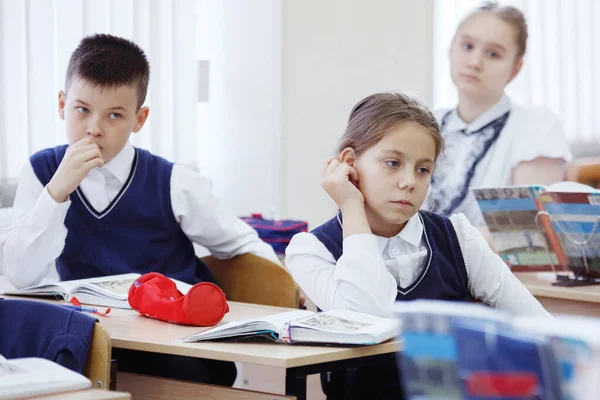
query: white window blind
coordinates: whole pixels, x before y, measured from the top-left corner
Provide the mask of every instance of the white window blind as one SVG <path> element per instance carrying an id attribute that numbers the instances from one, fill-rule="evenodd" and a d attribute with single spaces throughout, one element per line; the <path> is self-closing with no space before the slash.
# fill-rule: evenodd
<path id="1" fill-rule="evenodd" d="M 149 118 L 143 130 L 132 136 L 132 143 L 174 161 L 187 164 L 196 164 L 198 151 L 196 106 L 197 86 L 197 64 L 195 52 L 195 28 L 196 4 L 194 0 L 83 0 L 79 1 L 61 0 L 0 0 L 0 119 L 0 178 L 16 178 L 29 155 L 40 149 L 66 143 L 63 124 L 58 116 L 57 93 L 63 89 L 66 69 L 70 55 L 84 36 L 95 33 L 110 33 L 133 40 L 147 53 L 151 67 L 150 85 L 146 103 L 150 108 Z"/>
<path id="2" fill-rule="evenodd" d="M 600 75 L 600 25 L 600 0 L 508 0 L 499 4 L 516 6 L 526 15 L 529 28 L 528 46 L 524 66 L 520 74 L 507 88 L 507 92 L 513 101 L 525 105 L 543 106 L 552 110 L 561 118 L 565 132 L 570 142 L 600 142 Z M 456 91 L 450 80 L 448 55 L 450 43 L 458 23 L 469 11 L 482 2 L 475 0 L 435 0 L 434 41 L 434 107 L 455 107 L 457 100 Z"/>

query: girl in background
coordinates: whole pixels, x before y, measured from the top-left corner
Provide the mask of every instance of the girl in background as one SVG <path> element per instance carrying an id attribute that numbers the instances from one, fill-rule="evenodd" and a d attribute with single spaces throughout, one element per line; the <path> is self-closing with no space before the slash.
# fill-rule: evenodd
<path id="1" fill-rule="evenodd" d="M 505 88 L 520 72 L 526 50 L 528 33 L 526 20 L 521 12 L 516 8 L 488 2 L 477 8 L 462 21 L 455 34 L 450 50 L 451 78 L 458 91 L 459 101 L 455 109 L 440 111 L 436 113 L 442 135 L 446 143 L 446 151 L 438 160 L 437 169 L 433 177 L 428 200 L 425 206 L 447 216 L 463 212 L 474 226 L 484 225 L 481 213 L 470 189 L 481 187 L 500 187 L 512 185 L 549 184 L 564 180 L 566 162 L 572 158 L 559 119 L 550 111 L 545 109 L 521 107 L 513 103 L 505 93 Z"/>

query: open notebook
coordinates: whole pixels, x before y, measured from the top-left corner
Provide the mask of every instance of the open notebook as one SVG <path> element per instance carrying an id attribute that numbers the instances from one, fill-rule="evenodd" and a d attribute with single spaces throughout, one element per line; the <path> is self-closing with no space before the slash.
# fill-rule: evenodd
<path id="1" fill-rule="evenodd" d="M 7 295 L 58 297 L 67 300 L 76 297 L 81 303 L 86 304 L 118 308 L 131 308 L 128 303 L 128 292 L 133 282 L 141 275 L 134 273 L 127 274 L 115 275 L 77 280 L 65 281 L 43 284 L 21 289 L 10 290 L 3 293 Z M 185 294 L 191 286 L 188 284 L 174 280 L 179 290 Z"/>
<path id="2" fill-rule="evenodd" d="M 91 383 L 87 378 L 60 365 L 48 360 L 40 358 L 24 358 L 7 360 L 0 355 L 0 399 L 12 399 L 51 394 L 86 389 L 91 387 Z"/>
<path id="3" fill-rule="evenodd" d="M 200 333 L 191 335 L 182 340 L 189 342 L 251 336 L 265 336 L 275 341 L 287 343 L 304 342 L 361 345 L 368 345 L 380 343 L 396 336 L 399 330 L 398 320 L 382 318 L 346 310 L 335 310 L 319 313 L 303 310 L 296 310 L 272 315 L 264 317 L 231 322 Z"/>

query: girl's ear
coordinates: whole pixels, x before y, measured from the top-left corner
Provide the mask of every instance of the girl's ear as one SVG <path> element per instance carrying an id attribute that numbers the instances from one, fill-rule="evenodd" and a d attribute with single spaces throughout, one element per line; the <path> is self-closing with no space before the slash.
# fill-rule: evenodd
<path id="1" fill-rule="evenodd" d="M 353 166 L 356 161 L 356 155 L 355 150 L 351 147 L 347 147 L 340 153 L 339 157 L 339 161 L 347 164 L 351 166 Z"/>
<path id="2" fill-rule="evenodd" d="M 507 84 L 511 82 L 519 73 L 523 65 L 523 59 L 522 57 L 515 61 L 515 62 L 509 79 L 507 83 Z"/>

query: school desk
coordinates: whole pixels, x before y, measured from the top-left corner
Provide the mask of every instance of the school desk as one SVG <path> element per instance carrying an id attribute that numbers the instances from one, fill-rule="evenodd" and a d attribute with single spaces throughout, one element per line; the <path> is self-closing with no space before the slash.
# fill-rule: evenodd
<path id="1" fill-rule="evenodd" d="M 551 314 L 565 314 L 586 316 L 600 318 L 600 285 L 569 287 L 553 286 L 552 282 L 556 281 L 553 273 L 545 272 L 538 273 L 532 272 L 515 273 L 515 275 L 524 285 L 540 302 Z"/>
<path id="2" fill-rule="evenodd" d="M 211 342 L 185 343 L 180 340 L 186 336 L 211 328 L 175 325 L 143 317 L 133 310 L 117 309 L 113 308 L 108 316 L 97 318 L 110 335 L 112 347 L 116 348 L 252 364 L 261 366 L 282 368 L 286 369 L 285 396 L 215 386 L 126 373 L 117 373 L 115 389 L 131 393 L 134 398 L 161 398 L 160 394 L 168 393 L 170 399 L 189 398 L 190 392 L 203 393 L 208 397 L 231 399 L 306 399 L 307 376 L 336 369 L 345 369 L 350 380 L 357 368 L 389 361 L 401 347 L 396 339 L 378 345 L 349 347 L 317 345 L 289 345 L 270 342 L 265 339 L 236 342 Z M 283 308 L 235 302 L 229 302 L 230 310 L 221 323 L 264 316 L 292 310 Z M 23 299 L 37 300 L 33 298 L 19 297 Z"/>
<path id="3" fill-rule="evenodd" d="M 214 342 L 184 343 L 180 339 L 191 334 L 205 330 L 210 328 L 193 327 L 170 324 L 143 317 L 131 310 L 113 309 L 109 316 L 99 319 L 110 335 L 113 348 L 117 348 L 236 362 L 286 369 L 286 395 L 302 399 L 306 399 L 306 380 L 308 375 L 329 371 L 333 369 L 347 369 L 351 375 L 357 367 L 383 362 L 394 357 L 400 346 L 398 341 L 394 340 L 377 345 L 353 347 L 314 345 L 291 345 L 272 343 L 265 339 L 236 342 Z M 221 323 L 269 315 L 290 310 L 290 309 L 234 302 L 229 302 L 230 310 Z M 117 377 L 117 390 L 126 390 L 136 397 L 140 394 L 136 391 L 143 386 L 148 390 L 148 385 L 131 385 L 127 382 L 133 376 L 120 373 Z"/>
<path id="4" fill-rule="evenodd" d="M 119 390 L 130 390 L 134 395 L 134 399 L 140 398 L 146 400 L 179 399 L 207 399 L 230 400 L 294 400 L 297 398 L 293 396 L 280 395 L 263 392 L 204 384 L 141 375 L 130 373 L 119 373 L 119 381 L 118 379 Z"/>

